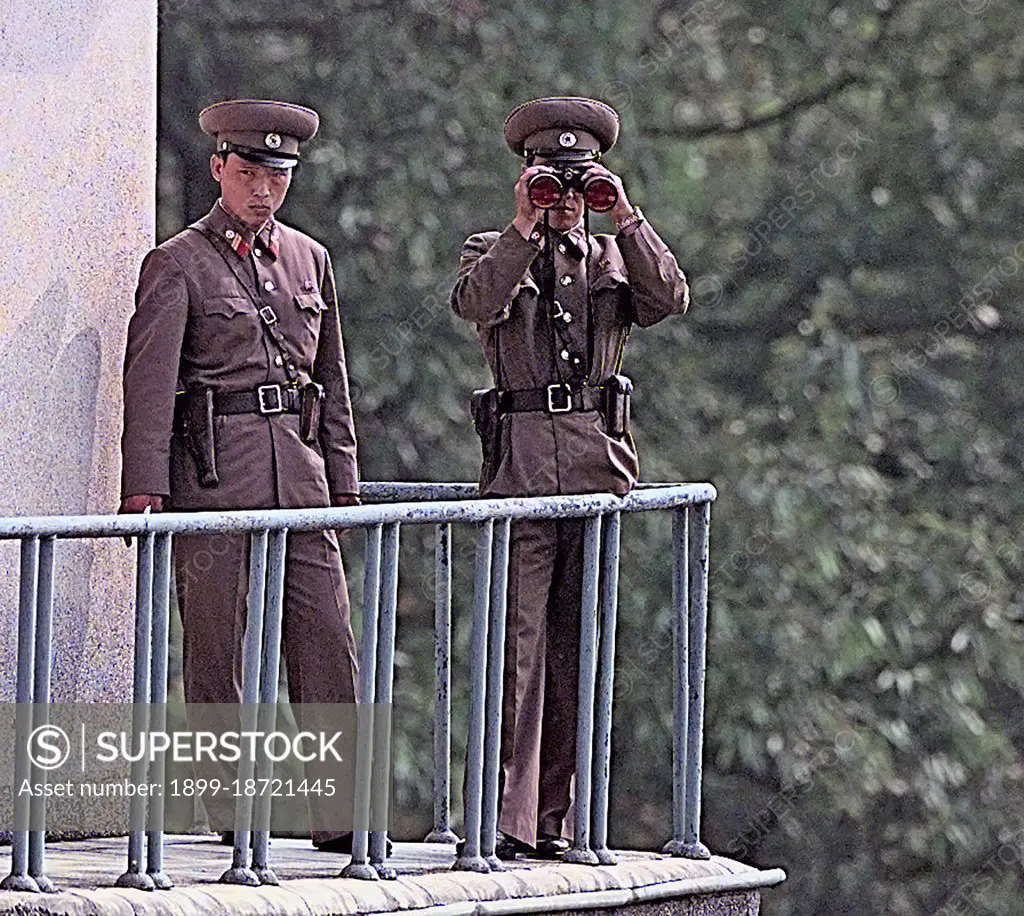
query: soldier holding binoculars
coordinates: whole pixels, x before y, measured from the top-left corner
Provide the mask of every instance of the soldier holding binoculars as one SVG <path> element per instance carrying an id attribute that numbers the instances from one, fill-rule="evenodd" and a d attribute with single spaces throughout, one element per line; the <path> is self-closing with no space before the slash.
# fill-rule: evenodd
<path id="1" fill-rule="evenodd" d="M 640 466 L 629 429 L 630 380 L 619 374 L 626 339 L 633 324 L 645 327 L 686 310 L 689 290 L 675 257 L 627 196 L 620 178 L 601 163 L 601 157 L 618 139 L 619 115 L 602 102 L 581 98 L 545 98 L 515 108 L 504 124 L 505 141 L 526 163 L 514 189 L 516 213 L 506 230 L 472 235 L 464 245 L 452 303 L 455 313 L 475 323 L 496 385 L 473 395 L 474 421 L 483 443 L 482 496 L 521 496 L 607 492 L 625 496 L 636 483 Z M 502 734 L 502 778 L 497 856 L 510 859 L 520 852 L 555 858 L 569 846 L 563 835 L 574 769 L 583 540 L 582 519 L 514 523 L 511 542 Z M 590 234 L 588 211 L 606 212 L 618 228 L 615 236 Z"/>

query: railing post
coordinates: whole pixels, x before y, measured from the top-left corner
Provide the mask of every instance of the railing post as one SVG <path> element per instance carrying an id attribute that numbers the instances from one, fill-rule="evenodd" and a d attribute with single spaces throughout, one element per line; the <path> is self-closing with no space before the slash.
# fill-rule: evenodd
<path id="1" fill-rule="evenodd" d="M 494 521 L 490 519 L 477 525 L 473 598 L 474 602 L 470 654 L 470 709 L 466 756 L 465 815 L 465 846 L 453 865 L 453 870 L 489 873 L 490 867 L 480 851 L 483 765 L 484 761 L 484 734 L 486 705 L 488 622 Z"/>
<path id="2" fill-rule="evenodd" d="M 394 522 L 385 526 L 383 542 L 383 574 L 381 584 L 380 631 L 378 639 L 376 686 L 374 707 L 387 706 L 392 703 L 398 591 L 400 523 Z M 372 793 L 371 824 L 386 824 L 388 820 L 389 795 L 390 717 L 383 728 L 377 716 L 380 709 L 375 709 L 373 736 L 374 779 Z M 398 873 L 386 863 L 387 830 L 379 829 L 370 831 L 369 842 L 370 861 L 381 879 L 395 880 Z"/>
<path id="3" fill-rule="evenodd" d="M 154 534 L 148 533 L 137 537 L 136 609 L 134 659 L 133 704 L 133 754 L 138 753 L 140 758 L 131 765 L 131 780 L 137 786 L 146 781 L 147 766 L 144 754 L 140 753 L 142 736 L 148 725 L 147 705 L 150 699 L 151 675 Z M 128 861 L 126 871 L 115 881 L 118 887 L 146 890 L 155 890 L 155 883 L 152 877 L 142 870 L 143 848 L 145 833 L 146 799 L 138 792 L 130 801 L 129 810 Z"/>
<path id="4" fill-rule="evenodd" d="M 493 872 L 505 869 L 495 853 L 499 801 L 498 794 L 501 753 L 502 703 L 510 533 L 510 519 L 497 521 L 494 535 L 491 569 L 489 639 L 487 666 L 487 689 L 485 713 L 485 741 L 481 833 L 481 853 Z"/>
<path id="5" fill-rule="evenodd" d="M 32 765 L 29 755 L 29 736 L 32 730 L 36 631 L 37 591 L 39 559 L 39 537 L 26 537 L 20 543 L 19 612 L 16 693 L 16 724 L 15 785 L 20 785 L 31 776 Z M 14 796 L 14 830 L 12 838 L 11 872 L 0 884 L 0 889 L 37 893 L 41 890 L 37 882 L 29 874 L 29 832 L 31 824 L 31 797 L 19 794 Z"/>
<path id="6" fill-rule="evenodd" d="M 595 720 L 595 766 L 592 821 L 593 839 L 592 847 L 601 865 L 616 864 L 617 858 L 608 848 L 607 844 L 614 675 L 621 518 L 621 512 L 615 511 L 605 517 L 602 533 L 599 662 Z"/>
<path id="7" fill-rule="evenodd" d="M 54 549 L 56 540 L 52 537 L 45 537 L 40 542 L 36 607 L 34 692 L 34 707 L 33 730 L 49 725 L 52 655 Z M 55 893 L 59 888 L 45 875 L 46 797 L 41 794 L 33 794 L 31 802 L 31 831 L 29 835 L 29 873 L 43 893 Z M 47 772 L 35 766 L 33 770 L 33 782 L 42 785 L 47 782 Z"/>
<path id="8" fill-rule="evenodd" d="M 434 825 L 424 842 L 455 844 L 458 838 L 450 826 L 451 738 L 451 674 L 450 670 L 452 585 L 451 558 L 452 527 L 450 523 L 435 525 L 435 608 L 434 631 L 435 691 L 435 712 L 433 736 L 434 754 L 433 796 L 434 812 Z"/>
<path id="9" fill-rule="evenodd" d="M 689 510 L 694 518 L 694 534 L 690 567 L 690 588 L 692 596 L 689 625 L 688 700 L 686 756 L 685 817 L 683 856 L 696 859 L 709 859 L 711 854 L 699 838 L 701 808 L 705 673 L 709 564 L 710 502 L 705 502 Z"/>
<path id="10" fill-rule="evenodd" d="M 381 573 L 382 524 L 367 528 L 365 555 L 361 619 L 362 631 L 359 655 L 360 676 L 357 691 L 357 745 L 354 801 L 353 842 L 351 860 L 338 876 L 376 881 L 380 876 L 368 860 L 372 776 L 373 764 L 373 721 Z"/>
<path id="11" fill-rule="evenodd" d="M 266 604 L 260 673 L 258 720 L 260 733 L 269 734 L 276 729 L 276 724 L 283 610 L 287 530 L 283 529 L 269 533 Z M 252 870 L 263 885 L 279 885 L 279 880 L 269 866 L 269 839 L 272 799 L 269 792 L 258 791 L 256 795 L 253 822 Z M 260 756 L 256 774 L 258 786 L 268 786 L 273 776 L 274 764 L 268 753 Z"/>
<path id="12" fill-rule="evenodd" d="M 593 745 L 594 705 L 596 670 L 596 652 L 601 515 L 586 518 L 584 529 L 582 599 L 581 603 L 575 785 L 575 821 L 573 846 L 564 854 L 564 861 L 579 864 L 599 864 L 598 856 L 590 847 L 591 780 Z"/>
<path id="13" fill-rule="evenodd" d="M 166 731 L 167 713 L 167 681 L 169 638 L 169 604 L 171 581 L 172 534 L 160 534 L 155 536 L 152 605 L 152 621 L 150 711 L 150 727 L 153 732 L 161 733 Z M 147 873 L 157 889 L 164 890 L 172 888 L 173 883 L 163 870 L 163 857 L 165 800 L 164 793 L 166 766 L 166 754 L 162 752 L 152 763 L 151 780 L 163 790 L 158 795 L 150 799 L 148 828 L 146 836 L 147 852 Z"/>
<path id="14" fill-rule="evenodd" d="M 673 724 L 672 838 L 663 848 L 663 852 L 675 856 L 685 856 L 685 842 L 684 838 L 685 808 L 688 666 L 689 661 L 688 640 L 689 598 L 688 575 L 689 545 L 688 512 L 685 508 L 674 510 L 672 521 L 672 553 L 674 560 L 672 588 L 673 676 L 672 682 Z"/>
<path id="15" fill-rule="evenodd" d="M 265 608 L 268 531 L 264 529 L 251 533 L 246 622 L 242 652 L 242 703 L 240 715 L 240 731 L 254 731 L 257 724 Z M 250 866 L 250 833 L 252 825 L 253 798 L 240 790 L 235 801 L 234 828 L 234 843 L 231 867 L 222 874 L 219 880 L 224 883 L 248 886 L 260 886 L 260 878 Z M 242 754 L 239 761 L 236 779 L 240 788 L 249 780 L 254 777 L 255 761 Z"/>

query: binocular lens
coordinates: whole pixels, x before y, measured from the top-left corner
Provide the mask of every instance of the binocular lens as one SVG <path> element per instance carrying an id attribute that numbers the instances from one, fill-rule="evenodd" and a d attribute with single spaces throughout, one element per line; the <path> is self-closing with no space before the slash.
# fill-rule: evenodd
<path id="1" fill-rule="evenodd" d="M 573 188 L 579 189 L 579 178 L 566 182 L 556 174 L 539 174 L 530 179 L 528 186 L 528 195 L 531 203 L 536 207 L 542 209 L 550 209 L 558 204 L 568 189 Z M 596 212 L 604 212 L 610 210 L 617 202 L 617 192 L 614 184 L 606 178 L 596 177 L 587 181 L 582 188 L 582 195 L 587 206 Z"/>
<path id="2" fill-rule="evenodd" d="M 555 206 L 561 199 L 563 195 L 563 187 L 561 181 L 554 175 L 541 174 L 533 177 L 530 181 L 528 187 L 528 193 L 530 201 L 534 206 L 543 209 L 548 209 Z"/>
<path id="3" fill-rule="evenodd" d="M 588 207 L 596 212 L 604 212 L 610 210 L 617 201 L 617 191 L 614 184 L 607 179 L 598 177 L 587 182 L 583 193 L 585 202 Z"/>

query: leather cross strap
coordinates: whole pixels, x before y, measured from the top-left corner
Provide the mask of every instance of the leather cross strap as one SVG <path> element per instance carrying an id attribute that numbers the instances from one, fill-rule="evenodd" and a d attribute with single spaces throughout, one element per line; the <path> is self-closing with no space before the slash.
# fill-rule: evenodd
<path id="1" fill-rule="evenodd" d="M 502 391 L 499 396 L 499 410 L 504 413 L 540 411 L 552 414 L 597 410 L 603 409 L 603 394 L 600 388 L 589 386 L 582 389 L 572 388 L 565 384 L 555 384 L 540 388 Z"/>
<path id="2" fill-rule="evenodd" d="M 272 306 L 263 301 L 261 292 L 255 284 L 255 273 L 250 274 L 248 270 L 240 266 L 247 260 L 239 258 L 229 244 L 205 224 L 204 218 L 187 227 L 198 232 L 209 241 L 241 283 L 257 310 L 258 316 L 268 344 L 278 352 L 285 375 L 292 384 L 310 380 L 295 369 L 293 358 L 290 353 L 286 339 L 278 326 L 278 317 Z"/>

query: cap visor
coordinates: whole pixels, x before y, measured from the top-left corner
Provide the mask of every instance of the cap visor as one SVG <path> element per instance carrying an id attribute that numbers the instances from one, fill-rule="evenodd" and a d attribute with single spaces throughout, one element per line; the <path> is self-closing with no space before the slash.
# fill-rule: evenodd
<path id="1" fill-rule="evenodd" d="M 235 148 L 226 151 L 231 152 L 248 161 L 257 164 L 273 168 L 286 169 L 290 169 L 299 163 L 297 158 L 283 157 L 269 155 L 262 152 L 243 150 Z"/>
<path id="2" fill-rule="evenodd" d="M 527 155 L 544 157 L 544 158 L 566 162 L 578 163 L 596 161 L 600 159 L 600 153 L 595 150 L 568 150 L 564 148 L 546 149 L 530 149 L 526 151 Z"/>

